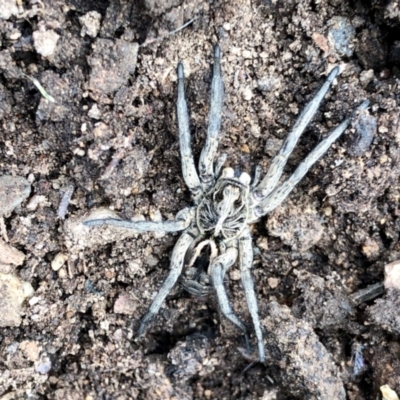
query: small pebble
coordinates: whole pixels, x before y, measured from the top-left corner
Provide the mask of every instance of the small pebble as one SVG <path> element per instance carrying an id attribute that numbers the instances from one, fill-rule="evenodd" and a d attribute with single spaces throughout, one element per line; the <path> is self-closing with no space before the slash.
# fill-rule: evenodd
<path id="1" fill-rule="evenodd" d="M 63 253 L 58 253 L 55 257 L 51 263 L 51 266 L 54 271 L 58 271 L 65 263 L 68 259 L 68 255 Z"/>
<path id="2" fill-rule="evenodd" d="M 39 348 L 36 341 L 27 341 L 27 340 L 20 343 L 20 348 L 24 354 L 30 361 L 34 362 L 38 359 L 39 355 Z"/>
<path id="3" fill-rule="evenodd" d="M 42 361 L 41 361 L 36 365 L 35 370 L 39 373 L 43 375 L 45 375 L 49 373 L 51 369 L 52 365 L 52 364 L 49 358 L 48 357 L 44 357 Z"/>
<path id="4" fill-rule="evenodd" d="M 24 253 L 23 253 L 17 249 L 9 245 L 2 240 L 0 238 L 0 263 L 5 264 L 10 264 L 18 266 L 23 264 L 25 257 Z"/>
<path id="5" fill-rule="evenodd" d="M 386 385 L 381 386 L 380 388 L 382 395 L 382 400 L 399 400 L 397 393 L 386 384 Z"/>
<path id="6" fill-rule="evenodd" d="M 21 36 L 22 35 L 20 31 L 17 29 L 13 29 L 10 33 L 9 37 L 11 41 L 12 40 L 18 40 Z"/>
<path id="7" fill-rule="evenodd" d="M 368 69 L 370 70 L 363 71 L 361 72 L 360 77 L 360 82 L 362 86 L 363 87 L 365 88 L 369 83 L 373 81 L 374 77 L 374 70 L 372 69 Z"/>
<path id="8" fill-rule="evenodd" d="M 250 88 L 246 88 L 242 93 L 242 96 L 244 100 L 249 101 L 253 98 L 253 94 L 251 89 Z"/>
<path id="9" fill-rule="evenodd" d="M 28 197 L 31 191 L 31 185 L 25 178 L 17 176 L 10 176 L 6 175 L 4 176 L 0 176 L 0 217 L 8 215 Z"/>
<path id="10" fill-rule="evenodd" d="M 274 289 L 278 286 L 279 282 L 280 281 L 276 278 L 271 278 L 273 277 L 269 278 L 268 279 L 268 285 L 273 289 Z"/>
<path id="11" fill-rule="evenodd" d="M 312 38 L 316 45 L 322 50 L 326 53 L 329 53 L 329 46 L 327 38 L 323 35 L 319 33 L 315 32 L 314 34 L 313 32 Z"/>
<path id="12" fill-rule="evenodd" d="M 26 298 L 32 296 L 34 292 L 34 290 L 30 283 L 21 280 L 17 277 L 10 274 L 4 274 L 0 273 L 0 285 L 1 289 L 0 294 L 0 327 L 18 326 L 21 324 L 22 304 Z"/>
<path id="13" fill-rule="evenodd" d="M 27 209 L 30 211 L 35 211 L 39 205 L 39 204 L 44 203 L 48 200 L 47 199 L 44 195 L 38 195 L 36 194 L 35 196 L 34 194 L 27 205 Z"/>
<path id="14" fill-rule="evenodd" d="M 86 35 L 93 37 L 93 38 L 97 36 L 100 29 L 101 18 L 101 14 L 99 12 L 95 11 L 90 11 L 84 15 L 80 17 L 79 16 L 79 21 L 82 26 L 81 33 L 82 38 Z"/>
<path id="15" fill-rule="evenodd" d="M 230 271 L 229 276 L 231 280 L 235 281 L 239 281 L 241 278 L 240 272 L 236 269 L 232 269 L 234 270 Z"/>
<path id="16" fill-rule="evenodd" d="M 386 289 L 393 288 L 400 290 L 400 260 L 397 260 L 391 263 L 390 263 L 385 266 L 385 274 L 384 285 Z"/>
<path id="17" fill-rule="evenodd" d="M 360 156 L 364 154 L 369 148 L 372 142 L 377 130 L 377 122 L 376 118 L 368 114 L 362 113 L 354 123 L 353 125 L 355 129 L 355 137 L 349 151 L 350 155 L 355 156 Z"/>
<path id="18" fill-rule="evenodd" d="M 97 120 L 101 118 L 101 112 L 98 107 L 97 104 L 94 104 L 91 108 L 88 113 L 88 115 L 90 118 L 97 119 Z"/>
<path id="19" fill-rule="evenodd" d="M 4 19 L 5 20 L 9 19 L 12 15 L 17 15 L 18 13 L 18 8 L 16 0 L 3 0 L 1 1 L 0 14 L 0 19 Z"/>
<path id="20" fill-rule="evenodd" d="M 38 31 L 33 32 L 34 47 L 39 54 L 44 57 L 48 57 L 54 54 L 56 49 L 57 43 L 60 37 L 56 32 L 52 30 L 42 32 Z"/>
<path id="21" fill-rule="evenodd" d="M 137 308 L 137 301 L 134 300 L 131 295 L 127 294 L 123 294 L 118 297 L 114 304 L 114 313 L 118 314 L 122 314 L 131 315 L 134 313 Z"/>
<path id="22" fill-rule="evenodd" d="M 329 20 L 327 24 L 331 27 L 328 32 L 328 39 L 333 45 L 336 51 L 339 55 L 344 56 L 351 57 L 353 53 L 352 43 L 355 37 L 356 32 L 354 27 L 351 23 L 350 20 L 344 17 L 337 16 Z"/>
<path id="23" fill-rule="evenodd" d="M 371 238 L 367 238 L 361 248 L 362 252 L 367 258 L 371 259 L 376 258 L 378 255 L 379 257 L 380 249 L 379 245 L 377 241 Z"/>

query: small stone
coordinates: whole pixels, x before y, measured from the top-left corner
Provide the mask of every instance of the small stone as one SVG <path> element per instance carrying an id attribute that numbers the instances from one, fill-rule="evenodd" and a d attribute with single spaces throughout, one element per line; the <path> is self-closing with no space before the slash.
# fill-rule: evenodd
<path id="1" fill-rule="evenodd" d="M 247 50 L 245 50 L 242 52 L 242 56 L 246 59 L 251 59 L 252 57 L 252 52 Z"/>
<path id="2" fill-rule="evenodd" d="M 78 156 L 82 157 L 86 154 L 84 149 L 78 148 L 77 148 L 73 150 L 73 153 Z"/>
<path id="3" fill-rule="evenodd" d="M 62 253 L 58 253 L 55 257 L 51 263 L 51 266 L 54 271 L 58 271 L 64 264 L 67 260 L 68 258 L 67 254 Z"/>
<path id="4" fill-rule="evenodd" d="M 40 195 L 34 194 L 27 205 L 27 209 L 31 211 L 35 211 L 39 205 L 40 204 L 48 202 L 46 196 L 42 195 Z"/>
<path id="5" fill-rule="evenodd" d="M 159 209 L 150 209 L 149 216 L 152 221 L 156 222 L 160 222 L 162 221 L 162 217 L 161 213 Z M 153 236 L 156 238 L 161 238 L 165 236 L 166 234 L 166 232 L 162 231 L 160 232 L 153 232 Z"/>
<path id="6" fill-rule="evenodd" d="M 65 268 L 61 268 L 58 272 L 58 277 L 61 279 L 66 279 L 68 275 L 67 276 L 67 272 Z"/>
<path id="7" fill-rule="evenodd" d="M 382 395 L 382 400 L 399 400 L 397 393 L 386 384 L 386 385 L 381 386 L 380 388 Z"/>
<path id="8" fill-rule="evenodd" d="M 102 96 L 111 94 L 115 92 L 128 82 L 129 77 L 135 72 L 139 47 L 137 43 L 128 42 L 122 39 L 113 40 L 102 38 L 97 38 L 93 46 L 93 52 L 88 58 L 88 63 L 91 68 L 89 83 L 89 88 L 94 96 L 101 98 Z"/>
<path id="9" fill-rule="evenodd" d="M 113 337 L 114 341 L 118 342 L 122 340 L 123 338 L 123 333 L 122 329 L 118 328 L 120 329 L 116 329 L 113 335 Z"/>
<path id="10" fill-rule="evenodd" d="M 244 100 L 249 101 L 253 98 L 253 93 L 251 89 L 250 88 L 246 88 L 242 93 L 242 96 Z"/>
<path id="11" fill-rule="evenodd" d="M 324 207 L 323 211 L 325 216 L 330 217 L 332 215 L 333 211 L 331 206 L 328 206 Z"/>
<path id="12" fill-rule="evenodd" d="M 349 154 L 353 156 L 362 156 L 370 147 L 376 134 L 377 128 L 377 121 L 375 117 L 366 113 L 362 113 L 353 124 L 355 129 L 355 133 L 353 141 L 349 149 Z"/>
<path id="13" fill-rule="evenodd" d="M 318 47 L 326 53 L 329 53 L 329 46 L 327 38 L 323 35 L 319 33 L 315 32 L 314 34 L 313 32 L 312 38 L 314 42 L 317 46 Z"/>
<path id="14" fill-rule="evenodd" d="M 370 238 L 368 238 L 364 243 L 362 247 L 362 252 L 368 259 L 375 258 L 379 255 L 380 248 L 378 243 L 374 240 Z"/>
<path id="15" fill-rule="evenodd" d="M 18 7 L 16 1 L 17 0 L 3 0 L 1 1 L 0 12 L 0 19 L 4 19 L 6 20 L 10 18 L 11 16 L 19 14 L 18 13 Z"/>
<path id="16" fill-rule="evenodd" d="M 271 277 L 272 278 L 268 278 L 268 283 L 271 288 L 274 289 L 278 286 L 279 282 L 279 279 Z"/>
<path id="17" fill-rule="evenodd" d="M 241 151 L 244 153 L 249 154 L 250 152 L 249 146 L 246 144 L 242 144 L 241 147 Z"/>
<path id="18" fill-rule="evenodd" d="M 384 133 L 382 134 L 388 133 L 389 129 L 385 126 L 381 125 L 378 129 L 379 133 Z"/>
<path id="19" fill-rule="evenodd" d="M 360 82 L 362 86 L 363 87 L 365 88 L 369 83 L 373 81 L 374 77 L 374 70 L 372 69 L 368 69 L 370 70 L 363 71 L 361 72 L 360 77 Z"/>
<path id="20" fill-rule="evenodd" d="M 60 37 L 56 32 L 52 30 L 41 32 L 43 31 L 35 31 L 33 34 L 34 46 L 37 52 L 44 57 L 48 57 L 54 54 L 56 48 L 57 42 Z"/>
<path id="21" fill-rule="evenodd" d="M 275 91 L 279 89 L 281 85 L 281 80 L 277 77 L 268 75 L 261 78 L 257 81 L 257 86 L 260 91 L 265 92 L 271 92 Z"/>
<path id="22" fill-rule="evenodd" d="M 0 323 L 0 327 L 20 326 L 21 322 L 22 304 L 26 298 L 32 296 L 34 290 L 29 282 L 22 281 L 18 278 L 10 274 L 0 274 L 0 316 L 1 314 Z"/>
<path id="23" fill-rule="evenodd" d="M 31 191 L 31 185 L 25 178 L 17 176 L 0 176 L 0 217 L 8 215 L 28 197 Z"/>
<path id="24" fill-rule="evenodd" d="M 22 35 L 20 31 L 18 29 L 14 29 L 10 32 L 9 39 L 12 40 L 18 40 L 21 36 Z"/>
<path id="25" fill-rule="evenodd" d="M 400 260 L 397 260 L 391 263 L 390 263 L 385 266 L 385 274 L 384 285 L 386 289 L 393 288 L 400 290 Z"/>
<path id="26" fill-rule="evenodd" d="M 44 357 L 35 367 L 35 370 L 39 373 L 43 375 L 45 375 L 49 373 L 51 369 L 52 365 L 52 364 L 49 358 L 48 357 Z"/>
<path id="27" fill-rule="evenodd" d="M 18 266 L 23 264 L 25 257 L 24 253 L 9 245 L 7 243 L 0 239 L 0 264 L 9 264 L 16 265 Z"/>
<path id="28" fill-rule="evenodd" d="M 34 362 L 38 359 L 39 355 L 39 348 L 36 342 L 32 341 L 22 341 L 24 342 L 20 343 L 20 348 L 24 354 L 30 361 Z"/>
<path id="29" fill-rule="evenodd" d="M 98 122 L 100 123 L 96 123 L 93 132 L 95 138 L 101 138 L 106 136 L 109 132 L 109 126 L 102 122 Z"/>
<path id="30" fill-rule="evenodd" d="M 79 18 L 79 22 L 80 22 L 82 26 L 81 35 L 83 38 L 86 34 L 87 35 L 93 38 L 97 36 L 100 29 L 101 15 L 99 12 L 95 11 L 91 11 L 80 17 Z"/>
<path id="31" fill-rule="evenodd" d="M 114 313 L 120 314 L 133 315 L 133 314 L 137 308 L 137 301 L 134 300 L 131 295 L 127 294 L 123 294 L 118 297 L 114 304 Z"/>
<path id="32" fill-rule="evenodd" d="M 101 112 L 98 107 L 97 104 L 94 104 L 91 108 L 88 113 L 88 115 L 90 118 L 97 119 L 97 120 L 101 118 Z"/>
<path id="33" fill-rule="evenodd" d="M 350 20 L 344 17 L 337 16 L 329 20 L 327 24 L 331 27 L 328 32 L 328 39 L 332 44 L 338 54 L 344 56 L 351 57 L 353 53 L 352 43 L 355 37 L 356 32 L 354 27 L 351 23 Z"/>
<path id="34" fill-rule="evenodd" d="M 239 281 L 241 278 L 240 273 L 237 269 L 233 269 L 235 270 L 230 271 L 229 276 L 231 280 L 235 281 Z"/>

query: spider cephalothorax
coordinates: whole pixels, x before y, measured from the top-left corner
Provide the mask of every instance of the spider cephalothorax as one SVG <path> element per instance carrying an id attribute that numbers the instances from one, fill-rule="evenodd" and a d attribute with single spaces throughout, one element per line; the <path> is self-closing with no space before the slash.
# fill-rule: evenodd
<path id="1" fill-rule="evenodd" d="M 259 360 L 263 362 L 265 358 L 265 351 L 255 291 L 250 271 L 253 263 L 253 254 L 252 241 L 248 224 L 253 223 L 276 208 L 283 201 L 316 161 L 326 152 L 334 141 L 343 133 L 350 123 L 354 113 L 334 129 L 300 164 L 291 177 L 279 185 L 284 167 L 299 138 L 317 111 L 320 104 L 333 81 L 340 72 L 339 67 L 334 68 L 321 88 L 301 113 L 278 153 L 271 162 L 269 170 L 261 181 L 261 170 L 257 167 L 255 177 L 250 184 L 250 175 L 244 172 L 236 177 L 232 168 L 225 168 L 220 172 L 227 156 L 221 155 L 214 164 L 217 150 L 223 100 L 223 87 L 220 62 L 220 49 L 217 44 L 214 51 L 214 60 L 208 130 L 205 145 L 200 156 L 198 172 L 196 168 L 190 145 L 189 119 L 184 87 L 184 73 L 182 64 L 178 64 L 178 89 L 177 114 L 182 171 L 185 182 L 192 194 L 194 206 L 183 210 L 178 213 L 175 220 L 158 222 L 144 221 L 128 221 L 113 218 L 83 221 L 85 225 L 92 226 L 105 224 L 134 230 L 138 232 L 183 231 L 174 248 L 171 258 L 171 270 L 142 320 L 137 335 L 143 334 L 152 318 L 157 314 L 163 302 L 180 277 L 184 267 L 191 268 L 205 247 L 209 247 L 209 263 L 206 274 L 215 290 L 222 314 L 243 331 L 247 339 L 248 333 L 246 325 L 236 316 L 230 304 L 224 285 L 224 278 L 227 271 L 235 262 L 239 262 L 242 284 L 258 343 Z M 207 292 L 206 287 L 195 279 L 185 279 L 182 284 L 192 294 L 203 294 Z M 369 102 L 365 101 L 357 108 L 356 112 L 367 108 Z"/>
<path id="2" fill-rule="evenodd" d="M 197 226 L 202 234 L 227 242 L 236 238 L 241 234 L 247 225 L 250 176 L 246 173 L 242 173 L 239 178 L 234 176 L 234 170 L 231 168 L 225 168 L 214 186 L 201 200 L 197 208 L 196 216 Z"/>

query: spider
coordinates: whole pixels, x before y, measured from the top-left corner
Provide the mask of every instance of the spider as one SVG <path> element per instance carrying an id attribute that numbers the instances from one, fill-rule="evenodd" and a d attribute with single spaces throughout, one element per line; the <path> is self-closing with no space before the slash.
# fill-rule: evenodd
<path id="1" fill-rule="evenodd" d="M 299 165 L 291 177 L 278 186 L 285 165 L 299 138 L 317 111 L 322 100 L 340 71 L 339 67 L 335 67 L 315 96 L 302 111 L 279 151 L 272 161 L 265 177 L 261 180 L 261 168 L 257 167 L 253 181 L 247 172 L 236 173 L 232 168 L 222 168 L 226 158 L 225 154 L 220 155 L 215 162 L 220 128 L 224 93 L 220 61 L 222 53 L 218 44 L 214 49 L 214 58 L 209 121 L 205 145 L 201 153 L 197 172 L 191 149 L 188 108 L 185 97 L 184 72 L 182 63 L 178 64 L 177 73 L 178 79 L 177 114 L 181 162 L 184 180 L 192 195 L 194 205 L 180 211 L 174 220 L 157 222 L 145 221 L 128 221 L 116 218 L 95 219 L 83 221 L 86 226 L 110 225 L 121 228 L 126 228 L 141 232 L 172 232 L 183 231 L 172 252 L 170 272 L 161 287 L 141 321 L 137 335 L 143 335 L 152 319 L 159 311 L 162 304 L 182 274 L 184 267 L 192 267 L 206 245 L 209 247 L 209 262 L 207 274 L 216 293 L 221 313 L 243 332 L 248 343 L 249 331 L 245 324 L 237 317 L 232 308 L 223 282 L 226 272 L 238 259 L 240 267 L 241 279 L 258 346 L 259 362 L 265 362 L 265 350 L 255 291 L 251 271 L 253 260 L 252 239 L 248 225 L 254 223 L 280 205 L 317 160 L 326 152 L 334 141 L 346 130 L 355 114 L 368 107 L 369 102 L 365 101 L 324 139 L 316 147 Z M 193 280 L 187 280 L 184 285 L 189 292 L 197 294 L 203 292 L 203 285 Z"/>

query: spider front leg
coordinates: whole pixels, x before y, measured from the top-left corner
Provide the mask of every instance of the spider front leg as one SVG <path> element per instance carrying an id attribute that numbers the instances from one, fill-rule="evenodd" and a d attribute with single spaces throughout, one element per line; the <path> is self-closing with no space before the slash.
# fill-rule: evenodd
<path id="1" fill-rule="evenodd" d="M 198 200 L 202 193 L 201 183 L 195 167 L 194 161 L 191 148 L 191 142 L 189 122 L 189 117 L 187 103 L 185 98 L 184 75 L 184 71 L 182 63 L 179 62 L 177 71 L 178 79 L 177 117 L 178 122 L 179 138 L 182 171 L 183 177 L 187 186 L 190 190 L 195 201 Z"/>
<path id="2" fill-rule="evenodd" d="M 253 212 L 255 219 L 267 214 L 276 208 L 283 202 L 293 189 L 306 174 L 310 168 L 314 165 L 316 161 L 320 159 L 330 147 L 347 128 L 354 117 L 361 111 L 366 109 L 369 105 L 369 101 L 364 101 L 352 114 L 352 115 L 335 128 L 325 139 L 321 141 L 299 165 L 293 174 L 280 186 L 274 190 L 269 195 L 262 199 L 257 207 L 255 207 Z"/>
<path id="3" fill-rule="evenodd" d="M 258 307 L 253 280 L 251 274 L 251 270 L 253 259 L 252 239 L 249 230 L 246 229 L 239 239 L 239 257 L 241 278 L 249 311 L 252 318 L 254 328 L 258 343 L 258 349 L 260 362 L 265 362 L 265 350 L 260 320 L 258 312 Z"/>
<path id="4" fill-rule="evenodd" d="M 132 221 L 115 218 L 95 219 L 82 221 L 82 223 L 87 226 L 98 226 L 105 225 L 134 230 L 138 232 L 175 232 L 184 230 L 189 226 L 194 217 L 195 212 L 193 208 L 186 208 L 177 213 L 175 220 L 169 221 Z"/>
<path id="5" fill-rule="evenodd" d="M 218 137 L 221 124 L 223 100 L 224 96 L 224 91 L 220 65 L 221 51 L 219 45 L 216 45 L 214 49 L 214 55 L 213 76 L 211 88 L 211 95 L 209 117 L 209 121 L 206 140 L 204 147 L 201 153 L 199 164 L 200 178 L 205 191 L 208 191 L 212 186 L 215 180 L 215 174 L 213 166 L 215 156 L 217 151 L 218 143 Z"/>
<path id="6" fill-rule="evenodd" d="M 237 258 L 238 252 L 236 248 L 231 247 L 226 250 L 226 252 L 220 255 L 213 260 L 210 266 L 210 270 L 213 287 L 215 288 L 221 312 L 224 316 L 240 329 L 244 332 L 247 346 L 249 344 L 248 335 L 248 331 L 246 327 L 234 313 L 230 304 L 223 282 L 226 271 L 234 264 Z"/>
<path id="7" fill-rule="evenodd" d="M 189 248 L 199 233 L 198 228 L 192 227 L 182 233 L 173 250 L 171 258 L 171 268 L 169 273 L 154 299 L 147 312 L 143 317 L 139 328 L 137 332 L 137 336 L 140 336 L 144 334 L 148 325 L 154 316 L 158 313 L 161 306 L 180 276 L 184 265 L 185 256 Z"/>
<path id="8" fill-rule="evenodd" d="M 331 72 L 323 85 L 309 103 L 305 107 L 300 114 L 279 151 L 272 161 L 266 175 L 253 193 L 254 198 L 257 201 L 269 195 L 275 188 L 283 172 L 285 166 L 289 157 L 297 143 L 300 137 L 316 113 L 319 107 L 321 102 L 329 89 L 334 80 L 340 72 L 339 67 L 335 67 Z"/>

